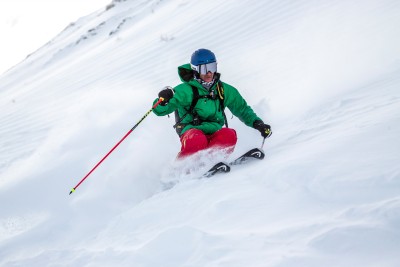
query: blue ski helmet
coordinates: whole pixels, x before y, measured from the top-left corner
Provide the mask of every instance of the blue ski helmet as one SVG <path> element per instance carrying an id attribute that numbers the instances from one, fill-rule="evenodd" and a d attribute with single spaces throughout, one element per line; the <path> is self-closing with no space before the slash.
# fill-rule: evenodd
<path id="1" fill-rule="evenodd" d="M 199 74 L 205 74 L 210 71 L 210 72 L 215 73 L 217 70 L 217 63 L 216 58 L 214 53 L 209 50 L 205 49 L 199 49 L 194 52 L 191 57 L 191 62 L 190 60 L 191 67 L 195 72 L 195 74 L 196 78 Z"/>
<path id="2" fill-rule="evenodd" d="M 195 66 L 216 62 L 216 58 L 214 53 L 207 49 L 198 49 L 192 54 L 190 63 Z"/>

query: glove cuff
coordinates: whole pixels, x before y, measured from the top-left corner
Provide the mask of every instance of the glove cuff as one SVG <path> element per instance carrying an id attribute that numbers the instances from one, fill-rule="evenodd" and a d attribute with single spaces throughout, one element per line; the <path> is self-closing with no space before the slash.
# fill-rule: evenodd
<path id="1" fill-rule="evenodd" d="M 259 126 L 264 125 L 264 122 L 261 120 L 255 120 L 253 123 L 253 128 L 257 129 Z"/>

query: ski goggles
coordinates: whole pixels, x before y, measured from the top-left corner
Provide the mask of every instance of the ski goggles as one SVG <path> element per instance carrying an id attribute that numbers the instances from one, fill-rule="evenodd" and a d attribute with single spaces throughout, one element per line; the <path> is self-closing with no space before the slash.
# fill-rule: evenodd
<path id="1" fill-rule="evenodd" d="M 191 68 L 198 73 L 203 75 L 209 73 L 207 72 L 215 73 L 217 70 L 217 62 L 213 62 L 211 63 L 203 64 L 196 66 L 191 64 Z"/>

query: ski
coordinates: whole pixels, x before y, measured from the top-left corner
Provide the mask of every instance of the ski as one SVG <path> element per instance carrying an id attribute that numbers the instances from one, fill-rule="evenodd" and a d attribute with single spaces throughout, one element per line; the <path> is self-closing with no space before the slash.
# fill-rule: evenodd
<path id="1" fill-rule="evenodd" d="M 204 177 L 208 178 L 218 173 L 225 173 L 230 172 L 231 167 L 230 166 L 240 165 L 248 162 L 255 159 L 261 160 L 265 157 L 265 153 L 260 149 L 258 148 L 254 148 L 229 163 L 221 162 L 219 162 L 216 164 L 206 172 L 203 176 Z"/>
<path id="2" fill-rule="evenodd" d="M 247 152 L 230 163 L 228 164 L 231 165 L 237 165 L 242 164 L 254 159 L 262 160 L 265 156 L 265 154 L 261 149 L 257 148 L 253 148 Z"/>
<path id="3" fill-rule="evenodd" d="M 223 162 L 219 162 L 216 164 L 209 170 L 202 176 L 207 178 L 212 176 L 216 174 L 217 173 L 226 173 L 230 171 L 230 167 L 227 163 Z"/>

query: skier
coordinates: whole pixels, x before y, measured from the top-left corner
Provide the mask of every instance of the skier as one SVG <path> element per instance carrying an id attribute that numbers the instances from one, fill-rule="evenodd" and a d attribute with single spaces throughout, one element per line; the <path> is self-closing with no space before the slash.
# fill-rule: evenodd
<path id="1" fill-rule="evenodd" d="M 158 94 L 159 98 L 165 99 L 153 111 L 156 115 L 161 116 L 167 115 L 175 112 L 176 123 L 174 127 L 180 137 L 181 149 L 176 158 L 182 159 L 199 151 L 209 148 L 223 149 L 227 155 L 233 152 L 237 139 L 236 131 L 228 127 L 224 109 L 226 107 L 245 124 L 256 129 L 261 132 L 262 137 L 267 138 L 272 134 L 270 125 L 264 123 L 255 113 L 242 97 L 236 88 L 220 80 L 221 74 L 217 72 L 217 61 L 214 53 L 207 49 L 198 49 L 192 54 L 190 63 L 178 67 L 178 73 L 182 83 L 173 88 L 168 86 L 164 87 Z M 224 123 L 227 125 L 223 128 Z"/>

